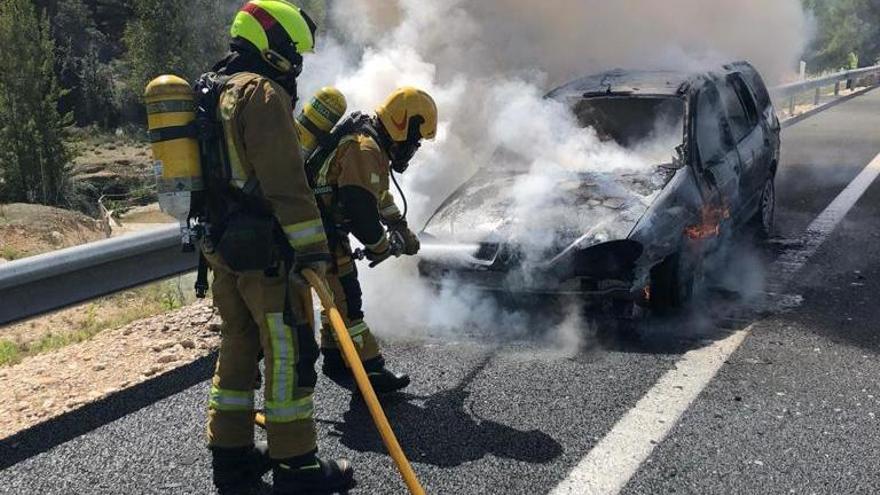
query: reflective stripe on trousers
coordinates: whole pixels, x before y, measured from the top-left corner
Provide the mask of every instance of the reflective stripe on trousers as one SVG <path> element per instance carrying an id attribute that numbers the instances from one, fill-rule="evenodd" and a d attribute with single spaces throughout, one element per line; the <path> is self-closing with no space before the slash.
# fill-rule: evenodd
<path id="1" fill-rule="evenodd" d="M 314 412 L 313 396 L 310 394 L 305 397 L 298 399 L 287 401 L 277 401 L 267 402 L 265 412 L 267 421 L 279 423 L 310 419 Z"/>
<path id="2" fill-rule="evenodd" d="M 253 390 L 248 391 L 228 390 L 212 386 L 210 393 L 210 398 L 209 407 L 215 410 L 222 411 L 252 411 L 254 408 L 254 394 Z"/>
<path id="3" fill-rule="evenodd" d="M 294 365 L 294 347 L 292 330 L 283 322 L 283 313 L 266 314 L 272 347 L 272 358 L 273 362 L 272 373 L 272 401 L 277 402 L 289 401 L 292 397 L 292 390 L 294 386 L 295 374 Z"/>

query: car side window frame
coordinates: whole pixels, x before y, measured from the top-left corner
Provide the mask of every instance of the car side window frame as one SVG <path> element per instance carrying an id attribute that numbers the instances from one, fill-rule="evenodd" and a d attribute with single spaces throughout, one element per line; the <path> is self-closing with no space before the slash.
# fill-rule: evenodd
<path id="1" fill-rule="evenodd" d="M 750 87 L 741 74 L 735 73 L 727 77 L 730 86 L 738 97 L 749 121 L 749 125 L 753 130 L 760 122 L 761 111 L 760 111 L 756 97 L 754 96 Z"/>
<path id="2" fill-rule="evenodd" d="M 693 121 L 693 148 L 694 152 L 692 156 L 696 157 L 700 169 L 705 170 L 710 169 L 709 162 L 723 157 L 728 153 L 734 150 L 736 146 L 731 133 L 731 127 L 721 103 L 721 96 L 716 84 L 712 82 L 707 82 L 697 92 L 694 99 Z M 709 98 L 712 92 L 716 95 L 715 108 L 712 116 L 717 119 L 719 135 L 719 147 L 716 154 L 707 158 L 704 152 L 701 141 L 701 121 L 704 116 L 700 110 L 705 98 Z"/>
<path id="3" fill-rule="evenodd" d="M 757 125 L 757 120 L 750 118 L 746 105 L 742 100 L 735 87 L 729 75 L 721 80 L 717 87 L 721 106 L 726 116 L 732 140 L 735 145 L 740 143 L 744 139 L 748 137 Z M 731 98 L 730 103 L 738 105 L 745 120 L 742 124 L 738 123 L 734 124 L 729 111 L 730 109 L 726 98 Z"/>

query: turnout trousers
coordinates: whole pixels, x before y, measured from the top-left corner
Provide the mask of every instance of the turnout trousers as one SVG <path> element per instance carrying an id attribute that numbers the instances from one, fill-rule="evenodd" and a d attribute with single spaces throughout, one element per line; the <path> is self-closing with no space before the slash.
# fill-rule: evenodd
<path id="1" fill-rule="evenodd" d="M 254 441 L 254 379 L 258 370 L 258 354 L 263 350 L 265 367 L 264 394 L 270 456 L 274 459 L 284 459 L 307 454 L 316 450 L 316 430 L 313 417 L 313 393 L 317 378 L 314 366 L 319 354 L 313 326 L 314 314 L 310 290 L 290 286 L 287 275 L 282 268 L 276 273 L 250 272 L 240 273 L 232 271 L 217 254 L 207 254 L 207 258 L 214 273 L 213 300 L 223 320 L 220 350 L 210 394 L 208 428 L 209 446 L 227 448 L 250 446 Z M 290 299 L 292 321 L 285 321 L 285 297 Z"/>
<path id="2" fill-rule="evenodd" d="M 381 353 L 377 340 L 364 320 L 362 291 L 358 279 L 358 275 L 350 243 L 347 234 L 343 232 L 333 232 L 329 237 L 331 254 L 334 260 L 334 265 L 327 275 L 327 282 L 333 293 L 335 303 L 342 316 L 351 337 L 354 342 L 362 361 L 367 361 L 381 357 Z M 327 315 L 325 310 L 321 316 L 321 345 L 322 351 L 338 351 L 338 345 Z"/>

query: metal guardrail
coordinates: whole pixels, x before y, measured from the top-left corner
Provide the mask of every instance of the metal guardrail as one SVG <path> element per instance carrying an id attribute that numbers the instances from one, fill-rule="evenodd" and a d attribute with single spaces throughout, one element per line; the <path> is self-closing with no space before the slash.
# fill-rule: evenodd
<path id="1" fill-rule="evenodd" d="M 166 228 L 87 244 L 7 263 L 0 266 L 0 325 L 28 318 L 122 290 L 194 270 L 197 265 L 197 255 L 181 253 L 179 227 L 171 224 Z M 816 79 L 783 85 L 772 89 L 771 94 L 778 101 L 789 97 L 793 105 L 796 97 L 815 89 L 817 102 L 822 88 L 835 85 L 835 94 L 839 93 L 841 83 L 846 82 L 848 87 L 853 87 L 858 80 L 873 77 L 872 85 L 880 84 L 880 65 L 831 75 Z"/>
<path id="2" fill-rule="evenodd" d="M 813 91 L 815 96 L 813 102 L 815 106 L 821 104 L 822 89 L 834 85 L 834 95 L 839 96 L 842 83 L 846 82 L 845 89 L 853 89 L 858 81 L 870 78 L 874 79 L 868 86 L 874 86 L 880 84 L 880 65 L 870 67 L 840 72 L 818 78 L 786 84 L 771 89 L 770 93 L 775 101 L 781 102 L 788 98 L 789 113 L 794 114 L 798 96 Z"/>
<path id="3" fill-rule="evenodd" d="M 198 259 L 195 253 L 182 253 L 179 226 L 171 224 L 167 227 L 117 238 L 112 238 L 22 259 L 0 265 L 0 324 L 10 323 L 154 281 L 163 279 L 196 269 Z"/>

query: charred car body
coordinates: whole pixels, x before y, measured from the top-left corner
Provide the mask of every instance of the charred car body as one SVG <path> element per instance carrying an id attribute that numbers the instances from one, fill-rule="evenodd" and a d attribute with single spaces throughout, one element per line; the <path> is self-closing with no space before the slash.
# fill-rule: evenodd
<path id="1" fill-rule="evenodd" d="M 615 70 L 579 79 L 551 91 L 546 98 L 564 103 L 575 115 L 581 125 L 627 149 L 637 147 L 655 133 L 659 122 L 675 133 L 666 159 L 646 169 L 592 173 L 588 170 L 559 178 L 552 201 L 541 208 L 567 212 L 544 219 L 545 232 L 536 235 L 553 240 L 539 250 L 540 255 L 529 254 L 516 232 L 517 210 L 513 189 L 528 172 L 500 165 L 483 167 L 439 207 L 421 234 L 425 253 L 420 262 L 421 275 L 435 281 L 453 279 L 475 288 L 509 294 L 576 294 L 590 300 L 626 307 L 634 302 L 661 310 L 686 305 L 701 274 L 704 259 L 726 242 L 727 234 L 750 223 L 766 235 L 772 230 L 775 205 L 774 181 L 779 157 L 780 127 L 766 87 L 757 71 L 747 62 L 737 62 L 715 70 L 697 73 Z M 504 164 L 510 158 L 500 149 L 491 161 Z"/>

